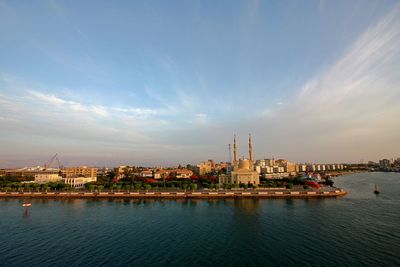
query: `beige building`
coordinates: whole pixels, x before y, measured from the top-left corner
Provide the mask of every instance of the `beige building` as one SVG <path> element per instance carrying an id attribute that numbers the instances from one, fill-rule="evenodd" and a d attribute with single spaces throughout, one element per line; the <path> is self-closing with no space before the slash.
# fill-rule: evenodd
<path id="1" fill-rule="evenodd" d="M 220 183 L 229 183 L 238 185 L 242 183 L 247 184 L 249 183 L 255 185 L 259 185 L 260 181 L 258 172 L 254 170 L 253 151 L 252 144 L 251 135 L 249 135 L 249 159 L 241 158 L 243 159 L 238 160 L 238 151 L 236 139 L 236 134 L 234 137 L 234 152 L 233 169 L 230 176 L 221 175 L 220 179 Z"/>
<path id="2" fill-rule="evenodd" d="M 68 167 L 63 170 L 63 177 L 65 178 L 84 177 L 97 177 L 97 168 L 93 168 L 85 166 L 81 166 L 83 167 Z"/>
<path id="3" fill-rule="evenodd" d="M 184 169 L 180 169 L 175 171 L 176 173 L 176 178 L 179 179 L 186 179 L 190 178 L 193 174 L 194 173 L 190 170 Z"/>
<path id="4" fill-rule="evenodd" d="M 215 164 L 213 160 L 209 160 L 205 162 L 202 162 L 195 167 L 195 173 L 198 175 L 203 175 L 213 172 L 215 168 Z"/>
<path id="5" fill-rule="evenodd" d="M 63 171 L 63 180 L 65 184 L 71 185 L 71 187 L 76 188 L 83 188 L 86 183 L 92 182 L 96 182 L 97 180 L 97 168 L 87 167 L 88 166 L 84 166 L 80 167 L 66 167 Z"/>
<path id="6" fill-rule="evenodd" d="M 114 168 L 115 176 L 115 178 L 118 180 L 123 179 L 125 175 L 125 171 L 127 168 L 127 166 L 120 166 L 116 168 Z"/>
<path id="7" fill-rule="evenodd" d="M 154 179 L 163 179 L 167 177 L 168 177 L 171 171 L 169 170 L 158 170 L 154 172 Z"/>
<path id="8" fill-rule="evenodd" d="M 51 182 L 57 182 L 61 181 L 62 177 L 57 173 L 48 173 L 42 172 L 44 173 L 39 173 L 35 174 L 34 178 L 35 183 L 43 184 Z"/>

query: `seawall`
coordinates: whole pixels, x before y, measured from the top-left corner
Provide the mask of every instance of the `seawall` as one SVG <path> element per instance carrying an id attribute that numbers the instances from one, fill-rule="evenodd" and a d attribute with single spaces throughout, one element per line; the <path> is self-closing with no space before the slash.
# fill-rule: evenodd
<path id="1" fill-rule="evenodd" d="M 0 192 L 0 198 L 173 198 L 171 199 L 178 198 L 316 198 L 339 197 L 346 195 L 348 193 L 341 189 L 337 188 L 334 190 L 315 190 L 311 191 L 307 190 L 244 190 L 240 191 L 236 190 L 218 191 L 173 191 L 142 191 L 120 192 Z"/>

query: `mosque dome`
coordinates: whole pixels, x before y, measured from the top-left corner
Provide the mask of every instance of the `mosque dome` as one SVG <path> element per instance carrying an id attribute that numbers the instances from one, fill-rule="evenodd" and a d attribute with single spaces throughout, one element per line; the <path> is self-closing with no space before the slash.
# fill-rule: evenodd
<path id="1" fill-rule="evenodd" d="M 245 170 L 249 170 L 250 168 L 250 163 L 248 159 L 241 159 L 240 158 L 239 163 L 238 169 Z"/>

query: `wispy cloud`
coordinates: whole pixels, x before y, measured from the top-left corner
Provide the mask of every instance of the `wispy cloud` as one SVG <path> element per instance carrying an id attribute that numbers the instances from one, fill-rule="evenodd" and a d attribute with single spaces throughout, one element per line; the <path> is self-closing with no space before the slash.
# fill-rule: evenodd
<path id="1" fill-rule="evenodd" d="M 374 158 L 381 155 L 382 151 L 395 151 L 400 149 L 400 142 L 394 133 L 400 132 L 400 124 L 395 122 L 400 115 L 400 77 L 398 73 L 400 66 L 400 5 L 397 5 L 391 12 L 381 19 L 377 24 L 370 27 L 351 44 L 343 56 L 326 71 L 318 74 L 303 85 L 295 99 L 277 111 L 268 111 L 268 116 L 265 117 L 266 123 L 272 127 L 268 134 L 270 138 L 275 139 L 279 133 L 282 139 L 286 135 L 286 145 L 282 147 L 282 141 L 275 144 L 270 143 L 269 150 L 279 151 L 278 147 L 281 146 L 280 150 L 301 157 L 314 153 L 321 159 L 343 158 L 343 160 L 360 157 Z M 393 148 L 388 149 L 389 142 Z M 366 151 L 363 147 L 372 148 Z"/>
<path id="2" fill-rule="evenodd" d="M 369 115 L 376 112 L 381 108 L 386 109 L 389 105 L 397 104 L 396 97 L 400 96 L 400 91 L 398 85 L 400 85 L 400 78 L 396 70 L 400 68 L 400 5 L 397 5 L 395 9 L 385 17 L 376 25 L 366 30 L 350 47 L 344 56 L 333 65 L 331 69 L 306 83 L 301 92 L 298 101 L 306 107 L 311 107 L 314 111 L 318 107 L 319 111 L 323 112 L 327 115 L 331 112 L 345 108 L 347 112 L 333 112 L 338 115 L 345 116 L 362 116 Z M 312 103 L 312 105 L 306 105 L 306 103 Z"/>
<path id="3" fill-rule="evenodd" d="M 128 159 L 145 158 L 149 163 L 158 157 L 180 161 L 192 158 L 201 159 L 212 157 L 226 159 L 226 145 L 234 131 L 245 137 L 251 131 L 254 135 L 256 157 L 279 156 L 294 160 L 353 160 L 358 157 L 375 158 L 399 151 L 400 81 L 400 5 L 386 4 L 377 11 L 370 8 L 375 5 L 332 4 L 348 18 L 336 28 L 340 16 L 330 14 L 326 20 L 318 20 L 328 12 L 323 0 L 312 12 L 293 4 L 272 4 L 275 12 L 267 2 L 250 1 L 229 10 L 224 17 L 198 9 L 192 14 L 181 8 L 160 9 L 160 19 L 155 21 L 138 4 L 133 21 L 131 12 L 125 12 L 125 4 L 115 8 L 115 19 L 105 23 L 103 18 L 104 6 L 88 18 L 81 5 L 68 4 L 68 8 L 58 1 L 48 1 L 39 6 L 28 4 L 0 3 L 0 29 L 5 42 L 1 70 L 17 77 L 0 73 L 0 92 L 1 156 L 18 149 L 21 154 L 46 147 L 49 151 L 58 148 L 71 153 L 87 155 L 94 151 L 111 158 L 120 155 Z M 199 18 L 182 27 L 179 13 Z M 352 11 L 359 6 L 374 16 L 370 19 Z M 298 19 L 307 17 L 307 22 L 297 25 Z M 320 47 L 333 50 L 325 57 L 326 51 Z M 110 41 L 117 46 L 110 49 Z M 391 13 L 382 16 L 389 8 Z M 314 28 L 317 21 L 323 23 Z M 160 36 L 165 43 L 159 44 Z"/>

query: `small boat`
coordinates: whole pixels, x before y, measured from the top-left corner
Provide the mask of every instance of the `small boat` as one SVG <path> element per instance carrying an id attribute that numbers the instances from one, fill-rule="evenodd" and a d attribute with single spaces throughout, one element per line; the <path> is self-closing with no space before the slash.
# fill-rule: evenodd
<path id="1" fill-rule="evenodd" d="M 29 202 L 25 202 L 21 205 L 24 207 L 30 207 L 32 204 Z"/>
<path id="2" fill-rule="evenodd" d="M 377 185 L 375 185 L 374 190 L 374 191 L 375 194 L 379 194 L 380 192 L 378 189 Z"/>

